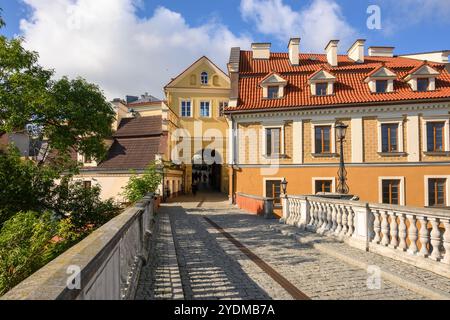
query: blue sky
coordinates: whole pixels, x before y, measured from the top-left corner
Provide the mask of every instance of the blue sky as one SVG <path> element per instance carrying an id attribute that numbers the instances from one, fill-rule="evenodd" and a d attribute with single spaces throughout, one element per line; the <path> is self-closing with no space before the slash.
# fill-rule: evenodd
<path id="1" fill-rule="evenodd" d="M 128 93 L 137 94 L 146 90 L 162 97 L 161 87 L 174 76 L 201 55 L 207 55 L 224 69 L 231 45 L 248 48 L 252 41 L 272 42 L 272 51 L 285 51 L 288 39 L 292 36 L 302 37 L 301 51 L 323 52 L 324 45 L 333 38 L 341 39 L 340 51 L 345 52 L 349 45 L 358 38 L 367 38 L 367 45 L 384 45 L 395 46 L 397 54 L 450 49 L 450 0 L 250 0 L 197 0 L 193 1 L 177 0 L 159 1 L 131 0 L 5 0 L 0 4 L 7 26 L 0 32 L 8 36 L 23 35 L 26 40 L 25 47 L 39 52 L 43 66 L 56 69 L 57 75 L 82 76 L 101 85 L 108 97 L 121 96 Z M 366 24 L 369 15 L 366 11 L 369 5 L 378 5 L 381 10 L 381 29 L 369 30 Z"/>

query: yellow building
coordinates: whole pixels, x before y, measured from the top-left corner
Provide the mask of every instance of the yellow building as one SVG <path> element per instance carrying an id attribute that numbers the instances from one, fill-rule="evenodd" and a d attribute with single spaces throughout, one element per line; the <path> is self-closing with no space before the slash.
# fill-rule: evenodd
<path id="1" fill-rule="evenodd" d="M 226 152 L 228 129 L 227 119 L 223 116 L 223 111 L 228 105 L 230 90 L 230 81 L 228 76 L 212 62 L 208 58 L 203 56 L 165 86 L 166 101 L 167 105 L 177 118 L 176 129 L 171 132 L 170 145 L 168 150 L 171 154 L 171 161 L 185 165 L 185 191 L 190 193 L 192 184 L 195 181 L 201 190 L 214 190 L 228 193 L 228 170 L 226 166 L 227 156 Z"/>
<path id="2" fill-rule="evenodd" d="M 330 41 L 322 54 L 304 54 L 298 51 L 300 39 L 291 39 L 287 53 L 271 53 L 269 43 L 252 44 L 252 51 L 243 51 L 233 47 L 228 68 L 232 80 L 229 106 L 226 111 L 231 123 L 230 164 L 233 168 L 230 173 L 230 192 L 238 205 L 251 211 L 261 212 L 265 197 L 274 197 L 279 204 L 281 182 L 285 177 L 288 182 L 288 194 L 306 195 L 321 192 L 336 192 L 338 188 L 338 173 L 340 154 L 340 143 L 334 127 L 338 121 L 348 126 L 343 151 L 347 172 L 347 184 L 351 193 L 360 197 L 363 201 L 423 207 L 450 207 L 450 76 L 445 64 L 395 56 L 391 47 L 370 47 L 366 56 L 365 40 L 357 40 L 346 55 L 337 55 L 338 41 Z"/>

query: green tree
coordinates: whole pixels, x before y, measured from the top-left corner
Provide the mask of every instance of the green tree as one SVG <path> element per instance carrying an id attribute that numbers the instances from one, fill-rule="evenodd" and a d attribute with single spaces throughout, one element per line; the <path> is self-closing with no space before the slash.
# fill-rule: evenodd
<path id="1" fill-rule="evenodd" d="M 54 180 L 59 177 L 58 173 L 47 166 L 37 166 L 34 162 L 21 159 L 18 150 L 11 145 L 6 153 L 0 153 L 0 226 L 18 212 L 31 210 L 38 211 L 43 211 L 51 208 L 51 203 L 48 202 L 54 186 Z"/>
<path id="2" fill-rule="evenodd" d="M 140 200 L 149 193 L 155 192 L 161 182 L 161 174 L 159 174 L 156 168 L 155 164 L 150 164 L 145 170 L 143 174 L 139 176 L 135 172 L 130 178 L 127 184 L 124 188 L 123 194 L 127 200 L 133 203 Z"/>
<path id="3" fill-rule="evenodd" d="M 30 211 L 28 212 L 21 212 L 17 214 L 4 225 L 0 232 L 0 296 L 19 283 L 54 258 L 51 247 L 52 245 L 51 240 L 57 231 L 58 225 L 56 221 L 52 219 L 50 213 L 42 214 Z"/>
<path id="4" fill-rule="evenodd" d="M 81 78 L 70 80 L 65 77 L 59 80 L 53 80 L 54 71 L 45 69 L 38 64 L 38 54 L 24 49 L 21 38 L 8 39 L 4 36 L 0 36 L 0 131 L 12 132 L 24 130 L 26 126 L 31 124 L 39 132 L 40 138 L 48 140 L 50 149 L 58 151 L 57 154 L 67 154 L 73 149 L 98 160 L 102 158 L 106 152 L 103 140 L 111 136 L 111 126 L 115 113 L 98 86 L 89 83 Z M 0 28 L 4 23 L 0 19 Z"/>

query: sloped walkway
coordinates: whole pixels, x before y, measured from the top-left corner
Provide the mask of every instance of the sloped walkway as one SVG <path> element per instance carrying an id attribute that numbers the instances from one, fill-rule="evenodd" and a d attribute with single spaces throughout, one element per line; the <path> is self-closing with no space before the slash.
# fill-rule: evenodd
<path id="1" fill-rule="evenodd" d="M 373 254 L 369 254 L 339 243 L 332 243 L 313 234 L 299 234 L 292 228 L 278 224 L 278 220 L 268 220 L 248 214 L 228 204 L 227 199 L 218 194 L 198 194 L 196 198 L 190 197 L 177 198 L 176 202 L 164 205 L 160 211 L 160 228 L 151 262 L 143 269 L 137 299 L 249 299 L 253 300 L 264 299 L 417 299 L 438 298 L 450 290 L 450 280 L 399 262 Z M 382 271 L 380 278 L 374 278 L 373 269 L 374 265 Z M 405 276 L 409 280 L 404 283 L 391 275 Z M 316 247 L 323 242 L 326 247 Z M 367 266 L 373 267 L 368 272 Z"/>

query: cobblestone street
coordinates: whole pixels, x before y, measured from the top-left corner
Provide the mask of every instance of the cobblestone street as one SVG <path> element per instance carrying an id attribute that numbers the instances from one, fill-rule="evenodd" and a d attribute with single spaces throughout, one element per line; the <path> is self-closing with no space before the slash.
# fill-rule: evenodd
<path id="1" fill-rule="evenodd" d="M 137 299 L 274 299 L 298 299 L 299 295 L 291 294 L 295 290 L 310 299 L 427 299 L 424 291 L 382 279 L 379 286 L 369 286 L 371 276 L 366 269 L 358 267 L 324 250 L 319 250 L 311 244 L 322 240 L 317 236 L 304 234 L 305 241 L 298 241 L 288 235 L 284 226 L 279 225 L 277 220 L 268 220 L 245 213 L 231 206 L 219 195 L 206 195 L 198 194 L 196 199 L 186 197 L 178 198 L 176 202 L 162 206 L 159 215 L 159 227 L 149 263 L 143 268 L 137 294 Z M 405 271 L 410 280 L 423 284 L 430 288 L 447 292 L 450 287 L 450 280 L 413 267 L 396 261 L 348 247 L 344 244 L 331 244 L 329 249 L 373 265 L 399 272 Z"/>

